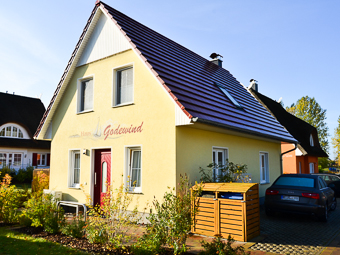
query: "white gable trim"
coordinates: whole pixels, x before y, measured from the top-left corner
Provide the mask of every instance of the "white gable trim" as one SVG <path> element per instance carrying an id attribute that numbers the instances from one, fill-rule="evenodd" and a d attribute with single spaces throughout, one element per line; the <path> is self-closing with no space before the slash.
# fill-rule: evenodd
<path id="1" fill-rule="evenodd" d="M 122 52 L 126 50 L 131 49 L 131 45 L 128 41 L 114 24 L 107 16 L 103 14 L 101 9 L 101 13 L 96 21 L 96 25 L 92 30 L 88 40 L 86 40 L 86 46 L 83 51 L 76 66 L 80 66 L 97 60 L 102 59 L 115 54 Z"/>

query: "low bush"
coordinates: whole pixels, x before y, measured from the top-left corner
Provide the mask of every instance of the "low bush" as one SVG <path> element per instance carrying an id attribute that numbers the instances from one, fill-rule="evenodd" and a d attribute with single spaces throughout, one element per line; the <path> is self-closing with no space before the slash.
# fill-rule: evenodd
<path id="1" fill-rule="evenodd" d="M 183 253 L 187 250 L 186 243 L 187 238 L 193 224 L 193 219 L 197 212 L 197 208 L 196 199 L 200 192 L 201 192 L 202 186 L 196 183 L 195 188 L 191 190 L 191 186 L 187 176 L 180 176 L 180 182 L 178 186 L 177 193 L 175 187 L 164 194 L 162 203 L 155 198 L 153 202 L 153 207 L 156 212 L 151 212 L 147 218 L 150 222 L 146 229 L 146 233 L 137 243 L 134 247 L 134 251 L 143 254 L 142 252 L 147 250 L 156 254 L 161 252 L 162 246 L 166 245 L 174 250 L 174 254 L 179 254 Z"/>
<path id="2" fill-rule="evenodd" d="M 108 247 L 113 248 L 124 248 L 131 239 L 132 235 L 131 230 L 138 225 L 136 224 L 140 219 L 140 215 L 138 211 L 138 200 L 136 205 L 132 206 L 134 196 L 128 193 L 128 191 L 122 183 L 118 189 L 113 189 L 112 186 L 107 186 L 107 191 L 105 195 L 102 199 L 102 204 L 94 207 L 90 205 L 89 217 L 85 228 L 86 238 L 91 242 L 104 244 Z M 90 201 L 89 195 L 88 197 L 88 201 Z"/>
<path id="3" fill-rule="evenodd" d="M 63 225 L 65 221 L 64 216 L 64 212 L 62 208 L 57 208 L 57 204 L 52 200 L 53 196 L 50 194 L 43 194 L 43 188 L 46 182 L 47 175 L 42 172 L 38 172 L 37 177 L 39 181 L 37 187 L 38 190 L 36 192 L 32 193 L 32 197 L 25 203 L 25 208 L 23 209 L 20 221 L 23 224 L 27 226 L 39 227 L 43 227 L 46 232 L 53 233 L 58 233 Z"/>
<path id="4" fill-rule="evenodd" d="M 231 245 L 235 242 L 233 238 L 229 235 L 227 240 L 226 242 L 222 241 L 221 236 L 217 234 L 212 242 L 208 242 L 202 241 L 201 243 L 204 249 L 204 251 L 200 252 L 199 255 L 209 255 L 213 254 L 224 255 L 240 255 L 251 254 L 245 252 L 244 247 L 240 246 L 234 247 Z"/>
<path id="5" fill-rule="evenodd" d="M 2 178 L 2 182 L 0 184 L 0 221 L 2 221 L 5 223 L 14 223 L 18 221 L 18 215 L 19 217 L 18 209 L 22 206 L 24 201 L 28 198 L 28 193 L 22 190 L 18 190 L 14 185 L 10 185 L 12 177 L 7 174 Z"/>
<path id="6" fill-rule="evenodd" d="M 206 167 L 209 169 L 204 169 L 200 167 L 201 180 L 203 183 L 224 182 L 250 182 L 250 178 L 249 175 L 246 175 L 248 169 L 246 164 L 236 164 L 227 160 L 225 165 L 218 165 L 215 163 L 211 163 Z"/>
<path id="7" fill-rule="evenodd" d="M 70 221 L 72 222 L 66 222 L 63 227 L 62 225 L 61 232 L 65 235 L 70 236 L 76 238 L 80 238 L 84 237 L 86 222 L 81 219 L 81 217 L 75 217 Z"/>

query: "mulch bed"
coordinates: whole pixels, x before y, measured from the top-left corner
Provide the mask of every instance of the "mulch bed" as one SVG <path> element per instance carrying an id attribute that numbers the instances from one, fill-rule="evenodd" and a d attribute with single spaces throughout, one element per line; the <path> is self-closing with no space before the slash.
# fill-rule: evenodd
<path id="1" fill-rule="evenodd" d="M 26 227 L 19 228 L 14 228 L 13 230 L 24 234 L 29 235 L 35 238 L 43 238 L 49 241 L 59 243 L 65 246 L 80 250 L 87 252 L 91 254 L 96 254 L 129 255 L 133 255 L 129 248 L 125 249 L 121 249 L 109 250 L 102 245 L 98 244 L 89 243 L 87 239 L 83 238 L 81 239 L 75 238 L 61 234 L 50 234 L 42 230 L 42 228 Z M 169 255 L 173 254 L 173 249 L 165 249 L 163 253 L 158 255 Z M 195 253 L 187 252 L 183 255 L 192 255 Z"/>

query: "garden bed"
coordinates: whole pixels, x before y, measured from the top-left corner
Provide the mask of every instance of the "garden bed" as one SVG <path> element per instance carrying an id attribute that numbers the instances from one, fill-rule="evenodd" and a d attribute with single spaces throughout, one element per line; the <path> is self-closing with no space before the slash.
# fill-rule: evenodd
<path id="1" fill-rule="evenodd" d="M 46 232 L 41 228 L 27 227 L 15 227 L 11 230 L 24 234 L 29 235 L 35 238 L 43 238 L 48 241 L 58 243 L 64 246 L 79 250 L 84 251 L 91 254 L 103 254 L 124 255 L 133 254 L 129 248 L 121 249 L 113 249 L 111 250 L 102 245 L 88 242 L 88 240 L 84 238 L 81 239 L 75 238 L 61 234 L 50 234 Z M 164 252 L 158 255 L 174 255 L 173 249 L 168 248 L 164 248 Z M 185 251 L 184 255 L 192 255 L 196 253 L 186 252 Z"/>

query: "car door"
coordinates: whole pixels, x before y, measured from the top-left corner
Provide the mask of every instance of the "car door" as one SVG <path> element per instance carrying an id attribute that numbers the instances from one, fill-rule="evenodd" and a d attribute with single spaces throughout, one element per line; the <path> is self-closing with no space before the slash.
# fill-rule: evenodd
<path id="1" fill-rule="evenodd" d="M 338 196 L 340 196 L 340 178 L 337 176 L 330 176 L 330 180 L 331 180 L 330 184 L 327 185 L 335 191 L 335 195 Z"/>
<path id="2" fill-rule="evenodd" d="M 319 177 L 318 176 L 319 186 L 320 191 L 325 198 L 325 203 L 327 200 L 327 204 L 330 205 L 332 204 L 333 199 L 334 195 L 334 191 L 331 188 L 327 187 L 327 185 L 323 178 Z"/>

